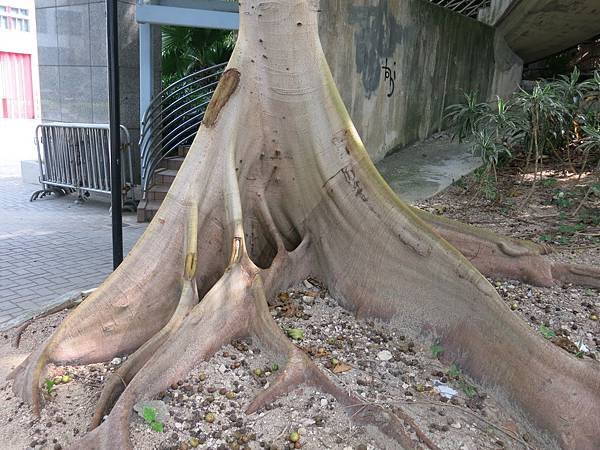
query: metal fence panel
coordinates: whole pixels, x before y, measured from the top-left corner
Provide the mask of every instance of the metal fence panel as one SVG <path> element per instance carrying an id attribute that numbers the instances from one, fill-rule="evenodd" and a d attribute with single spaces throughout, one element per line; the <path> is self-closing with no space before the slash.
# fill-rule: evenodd
<path id="1" fill-rule="evenodd" d="M 55 123 L 44 123 L 37 126 L 36 131 L 36 142 L 40 171 L 40 182 L 43 186 L 42 190 L 33 194 L 31 200 L 38 198 L 52 192 L 59 193 L 67 193 L 75 190 L 81 200 L 83 192 L 111 193 L 110 164 L 111 157 L 110 153 L 109 124 Z M 121 125 L 122 141 L 122 175 L 123 197 L 124 202 L 135 203 L 134 183 L 130 135 L 126 127 Z"/>

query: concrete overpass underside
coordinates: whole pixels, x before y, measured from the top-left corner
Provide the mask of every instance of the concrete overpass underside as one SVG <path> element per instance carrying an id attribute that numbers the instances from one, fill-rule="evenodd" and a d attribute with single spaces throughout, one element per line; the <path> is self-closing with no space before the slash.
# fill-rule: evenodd
<path id="1" fill-rule="evenodd" d="M 508 44 L 526 63 L 536 61 L 560 52 L 592 38 L 600 35 L 600 0 L 501 0 L 497 3 L 504 3 L 506 8 L 500 8 L 501 12 L 492 23 L 505 38 Z"/>

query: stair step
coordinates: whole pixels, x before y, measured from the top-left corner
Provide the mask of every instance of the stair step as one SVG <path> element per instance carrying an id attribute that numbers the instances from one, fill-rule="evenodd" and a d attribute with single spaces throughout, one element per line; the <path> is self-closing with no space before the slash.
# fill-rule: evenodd
<path id="1" fill-rule="evenodd" d="M 161 205 L 162 201 L 150 200 L 145 199 L 141 201 L 138 206 L 137 213 L 137 222 L 141 223 L 144 222 L 148 222 L 152 220 Z"/>
<path id="2" fill-rule="evenodd" d="M 190 145 L 182 145 L 178 147 L 178 155 L 183 157 L 187 156 L 188 152 L 191 147 Z"/>
<path id="3" fill-rule="evenodd" d="M 148 191 L 147 196 L 148 200 L 157 200 L 162 201 L 165 197 L 170 188 L 170 185 L 160 184 L 153 185 Z"/>
<path id="4" fill-rule="evenodd" d="M 162 168 L 178 170 L 181 166 L 185 158 L 186 157 L 180 156 L 174 156 L 172 157 L 168 157 L 162 160 L 160 165 Z"/>
<path id="5" fill-rule="evenodd" d="M 157 184 L 163 184 L 170 185 L 174 180 L 178 172 L 176 169 L 168 169 L 159 169 L 155 171 L 154 176 L 154 182 Z"/>

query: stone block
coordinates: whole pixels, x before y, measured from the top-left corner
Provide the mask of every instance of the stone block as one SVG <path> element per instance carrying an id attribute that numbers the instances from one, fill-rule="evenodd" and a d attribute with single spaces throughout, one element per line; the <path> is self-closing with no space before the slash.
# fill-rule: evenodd
<path id="1" fill-rule="evenodd" d="M 138 27 L 135 16 L 136 5 L 119 1 L 118 5 L 119 37 L 118 35 L 119 45 L 119 61 L 120 67 L 139 67 L 139 50 Z"/>
<path id="2" fill-rule="evenodd" d="M 91 62 L 91 66 L 107 66 L 107 47 L 106 24 L 106 7 L 105 3 L 91 3 L 89 6 L 90 40 Z"/>
<path id="3" fill-rule="evenodd" d="M 38 160 L 25 160 L 21 162 L 21 176 L 23 183 L 39 185 L 40 170 Z"/>
<path id="4" fill-rule="evenodd" d="M 45 121 L 61 121 L 61 108 L 60 110 L 61 99 L 59 89 L 59 70 L 57 66 L 39 66 L 40 86 L 41 110 L 42 119 Z"/>
<path id="5" fill-rule="evenodd" d="M 59 49 L 59 65 L 81 66 L 90 65 L 90 35 L 89 12 L 89 6 L 85 3 L 84 5 L 62 6 L 56 8 L 57 14 L 58 45 Z"/>
<path id="6" fill-rule="evenodd" d="M 91 67 L 81 67 L 68 66 L 59 68 L 59 73 L 61 90 L 60 94 L 62 99 L 61 106 L 61 112 L 62 120 L 66 122 L 87 123 L 92 122 L 92 102 L 91 73 Z"/>
<path id="7" fill-rule="evenodd" d="M 91 67 L 92 99 L 92 103 L 93 123 L 108 123 L 109 118 L 108 114 L 108 71 L 106 67 Z"/>
<path id="8" fill-rule="evenodd" d="M 36 9 L 43 8 L 55 7 L 56 5 L 56 0 L 35 0 L 35 7 Z"/>
<path id="9" fill-rule="evenodd" d="M 38 48 L 38 61 L 39 65 L 58 65 L 58 40 L 56 16 L 56 8 L 36 9 L 37 44 Z"/>

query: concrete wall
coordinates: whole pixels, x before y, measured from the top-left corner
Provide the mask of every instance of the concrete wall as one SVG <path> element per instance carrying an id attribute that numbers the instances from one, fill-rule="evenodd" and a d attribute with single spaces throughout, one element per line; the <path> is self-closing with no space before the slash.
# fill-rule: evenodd
<path id="1" fill-rule="evenodd" d="M 321 0 L 320 34 L 326 56 L 343 99 L 373 159 L 377 161 L 391 150 L 425 138 L 442 128 L 444 107 L 463 100 L 463 92 L 477 91 L 483 99 L 492 97 L 496 94 L 505 95 L 516 87 L 520 78 L 522 63 L 496 36 L 493 28 L 422 0 Z"/>

